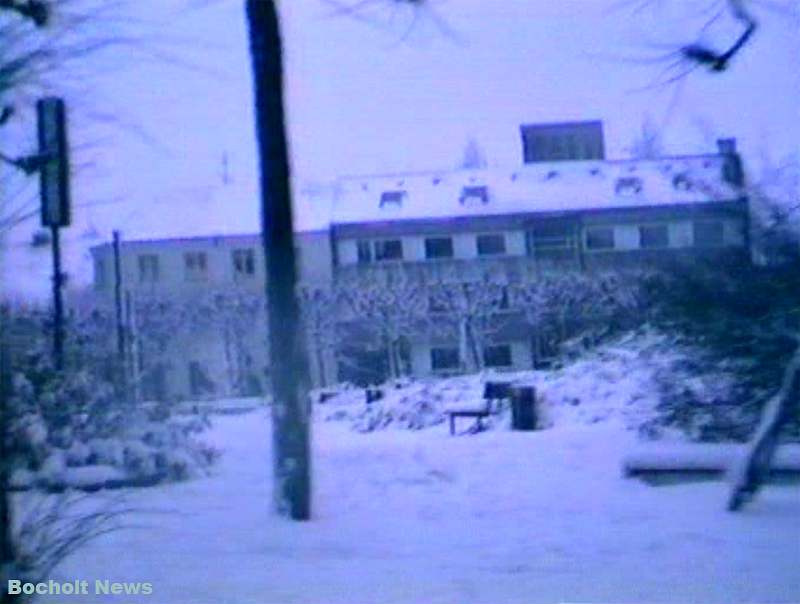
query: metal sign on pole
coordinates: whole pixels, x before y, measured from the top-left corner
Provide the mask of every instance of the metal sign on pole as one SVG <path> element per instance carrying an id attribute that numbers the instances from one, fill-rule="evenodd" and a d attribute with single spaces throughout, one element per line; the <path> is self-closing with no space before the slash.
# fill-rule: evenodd
<path id="1" fill-rule="evenodd" d="M 69 225 L 71 219 L 69 173 L 69 160 L 66 121 L 66 111 L 64 101 L 59 98 L 49 97 L 38 100 L 37 105 L 41 210 L 41 222 L 44 227 L 64 227 Z"/>
<path id="2" fill-rule="evenodd" d="M 51 229 L 52 235 L 53 270 L 54 333 L 53 338 L 54 362 L 57 369 L 63 369 L 64 325 L 64 316 L 62 292 L 63 278 L 61 267 L 61 257 L 59 228 L 70 225 L 70 213 L 69 162 L 65 103 L 61 98 L 47 97 L 37 101 L 38 149 L 38 167 L 40 178 L 41 220 L 42 225 Z"/>

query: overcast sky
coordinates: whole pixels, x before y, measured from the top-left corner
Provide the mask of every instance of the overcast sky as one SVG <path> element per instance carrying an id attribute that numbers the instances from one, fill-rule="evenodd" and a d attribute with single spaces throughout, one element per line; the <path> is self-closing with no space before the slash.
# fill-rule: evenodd
<path id="1" fill-rule="evenodd" d="M 780 158 L 798 149 L 800 84 L 798 18 L 787 11 L 793 0 L 752 0 L 762 27 L 727 73 L 711 75 L 698 70 L 677 84 L 658 84 L 669 63 L 649 61 L 693 40 L 711 15 L 704 7 L 725 4 L 712 0 L 666 0 L 650 3 L 621 0 L 431 0 L 431 11 L 396 6 L 391 0 L 340 0 L 363 7 L 356 15 L 343 14 L 324 0 L 280 1 L 285 39 L 291 142 L 295 177 L 303 184 L 329 181 L 339 175 L 455 167 L 470 136 L 478 140 L 492 166 L 512 166 L 520 162 L 520 123 L 602 118 L 610 157 L 623 157 L 646 115 L 662 129 L 667 151 L 678 154 L 713 151 L 716 136 L 736 137 L 750 160 L 767 151 Z M 257 230 L 257 210 L 252 102 L 243 0 L 138 0 L 129 4 L 129 27 L 145 40 L 139 48 L 113 50 L 83 64 L 81 86 L 65 89 L 73 117 L 73 142 L 89 147 L 77 156 L 92 163 L 75 177 L 76 203 L 115 202 L 78 209 L 71 235 L 74 240 L 92 224 L 103 237 L 115 227 L 134 237 Z M 725 15 L 705 31 L 703 39 L 722 48 L 739 34 L 740 26 Z M 113 116 L 115 123 L 100 121 L 99 116 Z"/>

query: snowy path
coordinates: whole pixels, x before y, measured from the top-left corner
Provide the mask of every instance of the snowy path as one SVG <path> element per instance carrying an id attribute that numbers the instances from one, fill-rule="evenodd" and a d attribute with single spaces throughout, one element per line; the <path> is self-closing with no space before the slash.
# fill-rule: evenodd
<path id="1" fill-rule="evenodd" d="M 202 604 L 469 602 L 792 602 L 800 601 L 800 498 L 797 488 L 771 487 L 742 515 L 724 513 L 725 485 L 710 483 L 655 488 L 620 478 L 620 460 L 629 440 L 617 430 L 601 427 L 522 434 L 498 431 L 471 437 L 448 438 L 445 426 L 416 433 L 391 430 L 367 435 L 351 433 L 340 423 L 315 423 L 316 520 L 298 525 L 275 518 L 269 511 L 269 425 L 261 412 L 217 419 L 213 437 L 226 451 L 215 476 L 194 482 L 140 491 L 132 496 L 143 505 L 179 511 L 144 518 L 153 528 L 114 534 L 92 545 L 59 568 L 60 578 L 151 582 L 155 592 L 138 600 L 117 596 L 80 598 L 81 602 L 144 602 Z M 44 597 L 43 602 L 76 602 L 75 597 Z"/>

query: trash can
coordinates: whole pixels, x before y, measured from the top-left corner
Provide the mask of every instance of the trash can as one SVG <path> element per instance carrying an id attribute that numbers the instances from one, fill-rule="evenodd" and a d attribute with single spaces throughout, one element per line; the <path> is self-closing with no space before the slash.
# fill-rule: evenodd
<path id="1" fill-rule="evenodd" d="M 536 412 L 536 403 L 535 388 L 532 386 L 514 386 L 511 390 L 512 424 L 512 430 L 529 431 L 535 430 L 537 421 Z"/>

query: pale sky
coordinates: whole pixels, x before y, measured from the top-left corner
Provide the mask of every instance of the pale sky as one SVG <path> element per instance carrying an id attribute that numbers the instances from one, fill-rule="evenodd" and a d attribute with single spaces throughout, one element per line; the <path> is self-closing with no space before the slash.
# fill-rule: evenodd
<path id="1" fill-rule="evenodd" d="M 727 73 L 710 75 L 699 70 L 677 84 L 658 85 L 659 74 L 669 62 L 642 62 L 696 39 L 698 29 L 712 16 L 702 7 L 725 4 L 711 0 L 662 0 L 637 11 L 642 2 L 619 0 L 431 0 L 432 13 L 396 6 L 389 0 L 367 0 L 357 17 L 337 13 L 326 0 L 280 1 L 286 49 L 287 94 L 294 175 L 302 185 L 332 180 L 339 175 L 455 167 L 470 136 L 478 140 L 492 166 L 512 166 L 520 162 L 520 123 L 592 119 L 604 120 L 608 155 L 621 158 L 646 116 L 662 128 L 668 153 L 713 152 L 715 137 L 736 137 L 748 160 L 768 151 L 777 159 L 797 150 L 800 88 L 798 17 L 793 0 L 752 0 L 762 27 Z M 77 161 L 92 163 L 75 177 L 76 221 L 66 235 L 74 263 L 94 241 L 85 236 L 90 224 L 105 238 L 116 227 L 129 237 L 256 231 L 258 214 L 250 70 L 242 0 L 139 0 L 131 2 L 129 28 L 144 38 L 140 48 L 113 49 L 81 66 L 81 85 L 50 91 L 68 97 Z M 722 48 L 738 35 L 740 27 L 725 14 L 708 29 L 703 39 Z M 223 154 L 228 156 L 228 184 L 223 185 Z M 114 125 L 98 121 L 98 115 L 114 115 Z"/>

